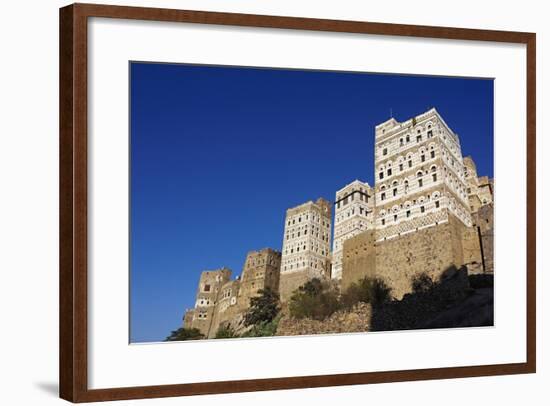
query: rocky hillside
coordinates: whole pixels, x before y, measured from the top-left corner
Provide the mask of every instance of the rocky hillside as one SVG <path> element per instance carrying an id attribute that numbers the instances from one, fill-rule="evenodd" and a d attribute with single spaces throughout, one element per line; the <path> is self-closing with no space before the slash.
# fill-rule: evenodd
<path id="1" fill-rule="evenodd" d="M 283 315 L 279 322 L 276 334 L 276 336 L 310 335 L 317 334 L 346 333 L 347 332 L 364 332 L 369 330 L 371 315 L 371 306 L 364 303 L 359 303 L 349 311 L 340 310 L 334 313 L 324 320 L 320 321 L 306 318 L 300 319 L 293 318 L 287 314 Z"/>
<path id="2" fill-rule="evenodd" d="M 400 300 L 385 301 L 374 306 L 360 302 L 348 310 L 339 310 L 322 320 L 317 320 L 310 318 L 295 318 L 290 316 L 288 308 L 284 308 L 275 335 L 284 336 L 376 331 L 485 326 L 493 326 L 493 275 L 467 275 L 466 268 L 461 269 L 449 269 L 438 282 L 431 282 L 417 287 L 415 291 L 406 295 Z"/>

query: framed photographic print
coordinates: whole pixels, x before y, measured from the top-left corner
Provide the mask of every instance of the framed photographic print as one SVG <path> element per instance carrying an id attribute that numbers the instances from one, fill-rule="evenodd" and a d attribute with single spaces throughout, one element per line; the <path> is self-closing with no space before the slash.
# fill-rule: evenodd
<path id="1" fill-rule="evenodd" d="M 76 4 L 60 9 L 60 397 L 75 402 L 97 401 L 435 379 L 535 372 L 535 201 L 535 33 L 525 33 L 100 5 Z"/>

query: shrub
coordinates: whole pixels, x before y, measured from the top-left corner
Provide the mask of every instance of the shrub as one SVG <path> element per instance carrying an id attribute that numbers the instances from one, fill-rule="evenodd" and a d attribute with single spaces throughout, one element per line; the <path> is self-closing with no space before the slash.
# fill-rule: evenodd
<path id="1" fill-rule="evenodd" d="M 414 293 L 418 293 L 427 292 L 435 287 L 435 283 L 431 277 L 426 273 L 422 273 L 415 276 L 412 280 L 412 289 Z"/>
<path id="2" fill-rule="evenodd" d="M 233 338 L 237 338 L 240 336 L 239 335 L 235 333 L 235 332 L 231 326 L 227 325 L 223 325 L 221 326 L 220 326 L 216 333 L 215 337 L 216 339 Z"/>
<path id="3" fill-rule="evenodd" d="M 358 303 L 361 302 L 376 305 L 390 300 L 391 298 L 390 294 L 391 290 L 382 279 L 366 277 L 356 282 L 351 284 L 342 295 L 340 300 L 343 308 L 350 309 Z"/>
<path id="4" fill-rule="evenodd" d="M 165 341 L 179 341 L 192 340 L 203 339 L 204 335 L 200 331 L 199 329 L 195 328 L 188 329 L 184 328 L 179 328 L 179 329 L 172 331 L 170 335 L 166 337 Z"/>
<path id="5" fill-rule="evenodd" d="M 244 318 L 244 322 L 245 326 L 255 325 L 263 323 L 269 323 L 276 317 L 280 310 L 279 303 L 279 295 L 270 288 L 258 290 L 259 295 L 250 299 L 250 307 Z"/>
<path id="6" fill-rule="evenodd" d="M 279 316 L 269 322 L 262 322 L 255 325 L 249 330 L 241 335 L 241 337 L 261 337 L 274 336 L 277 330 L 278 324 L 281 316 Z"/>
<path id="7" fill-rule="evenodd" d="M 322 320 L 331 315 L 340 308 L 338 293 L 335 288 L 327 282 L 323 282 L 316 277 L 298 288 L 291 297 L 289 305 L 289 310 L 292 317 L 299 318 L 311 318 L 317 320 Z"/>

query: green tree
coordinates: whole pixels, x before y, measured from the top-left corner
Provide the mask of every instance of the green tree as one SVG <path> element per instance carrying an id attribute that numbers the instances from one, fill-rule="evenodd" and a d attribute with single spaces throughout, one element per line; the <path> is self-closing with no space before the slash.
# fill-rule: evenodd
<path id="1" fill-rule="evenodd" d="M 239 336 L 233 329 L 231 326 L 227 325 L 223 325 L 221 326 L 220 326 L 216 333 L 215 337 L 216 339 L 231 338 L 238 338 Z"/>
<path id="2" fill-rule="evenodd" d="M 187 329 L 185 328 L 179 328 L 179 329 L 172 331 L 170 335 L 166 337 L 165 341 L 177 341 L 194 340 L 203 339 L 204 335 L 196 328 Z"/>
<path id="3" fill-rule="evenodd" d="M 278 324 L 281 317 L 279 314 L 276 318 L 269 322 L 261 322 L 252 326 L 253 327 L 244 333 L 243 333 L 241 337 L 261 337 L 274 336 L 277 330 Z"/>
<path id="4" fill-rule="evenodd" d="M 391 299 L 390 294 L 391 290 L 382 279 L 366 277 L 351 284 L 342 295 L 340 299 L 342 306 L 347 309 L 351 308 L 359 302 L 368 303 L 375 305 L 385 302 Z"/>
<path id="5" fill-rule="evenodd" d="M 279 303 L 279 294 L 269 288 L 258 290 L 259 295 L 250 299 L 250 307 L 244 318 L 244 322 L 245 326 L 257 325 L 263 323 L 268 323 L 275 319 L 280 310 Z"/>
<path id="6" fill-rule="evenodd" d="M 317 320 L 322 320 L 331 315 L 340 308 L 338 291 L 330 283 L 324 282 L 317 278 L 314 278 L 298 288 L 292 295 L 290 300 L 289 307 L 290 314 L 296 318 L 311 318 Z"/>

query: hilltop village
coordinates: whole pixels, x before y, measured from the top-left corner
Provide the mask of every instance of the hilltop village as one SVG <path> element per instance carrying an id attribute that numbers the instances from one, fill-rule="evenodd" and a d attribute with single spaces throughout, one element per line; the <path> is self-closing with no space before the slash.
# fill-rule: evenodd
<path id="1" fill-rule="evenodd" d="M 197 290 L 195 307 L 184 312 L 184 328 L 197 328 L 206 338 L 213 338 L 221 325 L 239 329 L 252 299 L 262 289 L 269 288 L 278 293 L 282 303 L 288 302 L 293 292 L 305 283 L 315 278 L 334 281 L 343 289 L 366 276 L 381 277 L 390 288 L 394 297 L 399 298 L 411 291 L 411 282 L 415 276 L 424 273 L 435 279 L 451 266 L 466 267 L 468 274 L 493 273 L 493 205 L 494 181 L 485 176 L 478 176 L 475 164 L 471 157 L 463 157 L 459 139 L 434 108 L 402 123 L 392 118 L 375 127 L 375 186 L 356 180 L 336 191 L 334 204 L 322 198 L 287 209 L 281 252 L 268 248 L 248 253 L 240 276 L 232 280 L 232 270 L 225 268 L 202 272 Z"/>

